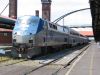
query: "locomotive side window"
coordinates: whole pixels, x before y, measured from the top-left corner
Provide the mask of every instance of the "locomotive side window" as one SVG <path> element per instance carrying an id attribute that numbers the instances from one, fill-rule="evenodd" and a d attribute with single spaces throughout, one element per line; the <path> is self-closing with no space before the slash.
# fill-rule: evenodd
<path id="1" fill-rule="evenodd" d="M 43 41 L 44 43 L 46 40 L 44 36 Z"/>
<path id="2" fill-rule="evenodd" d="M 57 26 L 55 25 L 53 25 L 53 28 L 57 30 Z"/>
<path id="3" fill-rule="evenodd" d="M 67 38 L 64 38 L 64 42 L 67 42 L 68 41 Z"/>
<path id="4" fill-rule="evenodd" d="M 67 34 L 69 32 L 67 28 L 64 28 L 64 30 Z"/>
<path id="5" fill-rule="evenodd" d="M 50 22 L 49 24 L 50 28 L 53 28 L 52 24 Z"/>
<path id="6" fill-rule="evenodd" d="M 73 39 L 73 43 L 75 43 L 75 39 Z"/>
<path id="7" fill-rule="evenodd" d="M 49 22 L 49 27 L 57 30 L 57 26 L 50 23 Z"/>

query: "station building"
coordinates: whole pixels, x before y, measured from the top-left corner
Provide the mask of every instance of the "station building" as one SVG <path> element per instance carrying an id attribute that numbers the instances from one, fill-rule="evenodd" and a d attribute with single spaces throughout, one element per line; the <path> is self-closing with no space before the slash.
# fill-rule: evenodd
<path id="1" fill-rule="evenodd" d="M 12 30 L 8 29 L 0 28 L 0 45 L 11 45 L 12 41 Z"/>
<path id="2" fill-rule="evenodd" d="M 0 45 L 11 45 L 12 43 L 12 30 L 14 26 L 15 20 L 16 19 L 7 18 L 9 17 L 0 16 Z"/>

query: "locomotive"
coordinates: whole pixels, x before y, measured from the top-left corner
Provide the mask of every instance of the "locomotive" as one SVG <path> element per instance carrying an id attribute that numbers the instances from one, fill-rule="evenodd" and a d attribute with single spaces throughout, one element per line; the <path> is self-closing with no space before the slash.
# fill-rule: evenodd
<path id="1" fill-rule="evenodd" d="M 16 20 L 12 35 L 12 39 L 13 45 L 12 53 L 14 57 L 20 57 L 31 58 L 33 56 L 38 55 L 44 53 L 56 51 L 57 50 L 52 48 L 62 48 L 60 47 L 67 48 L 69 45 L 69 47 L 73 47 L 74 46 L 83 44 L 88 43 L 88 38 L 80 34 L 76 31 L 66 26 L 62 26 L 57 24 L 55 24 L 46 20 L 40 18 L 36 16 L 27 15 L 25 16 L 20 17 Z"/>

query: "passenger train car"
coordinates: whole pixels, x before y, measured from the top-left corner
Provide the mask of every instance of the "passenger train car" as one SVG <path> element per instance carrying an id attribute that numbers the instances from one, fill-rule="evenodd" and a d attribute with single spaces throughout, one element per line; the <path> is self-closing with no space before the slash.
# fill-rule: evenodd
<path id="1" fill-rule="evenodd" d="M 15 25 L 14 29 L 13 30 L 13 34 L 12 32 L 13 37 L 12 42 L 13 40 L 13 48 L 12 53 L 14 57 L 22 57 L 31 58 L 31 57 L 42 53 L 44 54 L 48 52 L 51 52 L 56 51 L 56 48 L 64 48 L 69 46 L 70 47 L 83 44 L 86 43 L 88 43 L 88 38 L 80 34 L 74 30 L 69 28 L 70 27 L 65 26 L 61 26 L 57 24 L 52 23 L 48 21 L 47 21 L 35 16 L 21 16 L 23 17 L 19 17 L 16 22 Z"/>

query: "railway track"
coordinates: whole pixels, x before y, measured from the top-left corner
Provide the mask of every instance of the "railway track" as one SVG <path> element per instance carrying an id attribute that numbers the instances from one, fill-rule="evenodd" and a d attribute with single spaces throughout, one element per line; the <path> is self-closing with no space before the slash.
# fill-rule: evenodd
<path id="1" fill-rule="evenodd" d="M 87 48 L 91 45 L 87 45 L 89 46 L 84 47 L 81 52 L 78 53 L 80 54 L 78 54 L 73 58 L 69 61 L 56 71 L 53 73 L 51 74 L 54 75 L 58 75 L 58 73 L 69 66 L 70 66 L 70 64 L 76 60 L 82 53 L 83 55 L 83 52 L 87 50 Z"/>
<path id="2" fill-rule="evenodd" d="M 21 62 L 28 61 L 27 59 L 13 59 L 11 58 L 5 61 L 3 61 L 0 63 L 0 67 L 12 65 L 16 64 Z"/>
<path id="3" fill-rule="evenodd" d="M 27 61 L 26 59 L 15 59 L 11 57 L 11 50 L 8 48 L 2 48 L 0 49 L 2 53 L 0 55 L 0 67 L 5 66 L 13 65 L 14 64 L 22 62 Z M 8 51 L 8 49 L 9 49 L 9 50 Z"/>
<path id="4" fill-rule="evenodd" d="M 23 59 L 18 60 L 14 60 L 14 63 L 12 59 L 12 63 L 11 60 L 5 64 L 3 63 L 1 64 L 0 62 L 0 75 L 14 75 L 12 74 L 17 75 L 50 75 L 48 74 L 53 75 L 55 75 L 64 68 L 68 66 L 71 61 L 74 60 L 72 57 L 76 58 L 77 55 L 84 51 L 85 50 L 78 51 L 80 50 L 77 50 L 73 52 L 73 50 L 69 49 L 71 50 L 67 51 L 69 50 L 60 52 L 53 54 L 47 55 L 40 57 L 38 57 L 33 60 L 26 60 L 28 59 L 21 60 Z M 64 63 L 59 62 L 62 61 L 64 60 L 69 61 Z M 42 73 L 43 74 L 36 74 L 39 73 L 39 71 L 41 72 L 40 73 L 42 72 L 41 70 L 43 70 L 44 73 Z M 70 54 L 73 53 L 74 55 L 74 56 Z M 51 69 L 55 69 L 51 71 L 50 71 Z M 45 74 L 46 71 L 46 69 L 48 73 L 46 73 Z M 71 59 L 70 61 L 68 60 Z M 72 58 L 69 58 L 70 57 Z"/>
<path id="5" fill-rule="evenodd" d="M 3 56 L 0 56 L 0 63 L 3 62 L 10 60 L 11 58 Z"/>
<path id="6" fill-rule="evenodd" d="M 64 54 L 62 55 L 60 54 L 61 55 L 56 58 L 54 60 L 48 60 L 48 61 L 47 60 L 40 64 L 44 64 L 34 69 L 31 69 L 29 72 L 26 73 L 24 75 L 33 75 L 34 74 L 34 75 L 40 75 L 40 74 L 37 74 L 39 69 L 40 70 L 40 72 L 43 71 L 44 68 L 44 72 L 47 72 L 45 71 L 47 68 L 56 68 L 56 70 L 51 72 L 50 75 L 57 75 L 58 72 L 67 67 L 75 59 L 89 47 L 89 45 L 83 48 L 83 49 L 78 53 L 76 52 L 73 53 L 77 55 L 73 55 L 73 58 L 67 58 L 67 57 L 71 57 L 72 55 L 70 53 L 69 56 L 68 55 L 66 56 L 67 52 L 65 53 L 65 55 Z M 64 63 L 61 64 L 60 62 L 65 60 L 65 59 L 70 59 Z M 43 74 L 43 75 L 47 75 L 47 74 Z M 35 73 L 32 73 L 32 72 L 35 72 Z M 64 55 L 64 57 L 63 56 Z M 37 73 L 35 74 L 35 73 Z M 50 71 L 49 71 L 50 72 Z M 42 74 L 41 74 L 42 75 Z M 49 75 L 49 74 L 48 75 Z"/>

